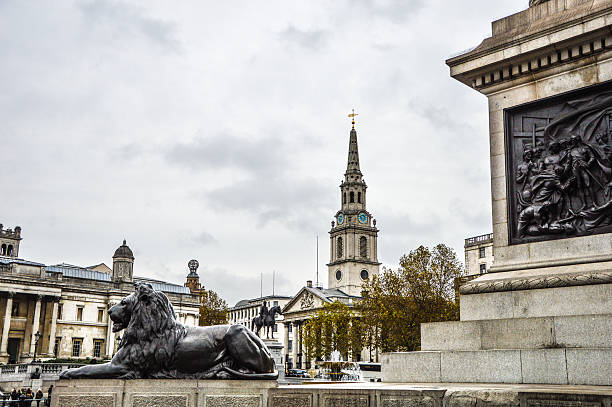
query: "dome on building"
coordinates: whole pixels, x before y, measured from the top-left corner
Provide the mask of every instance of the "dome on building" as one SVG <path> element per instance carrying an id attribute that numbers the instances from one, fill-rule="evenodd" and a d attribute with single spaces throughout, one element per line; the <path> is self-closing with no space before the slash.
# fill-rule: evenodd
<path id="1" fill-rule="evenodd" d="M 125 258 L 129 258 L 134 259 L 133 253 L 131 249 L 127 246 L 126 242 L 125 238 L 122 245 L 114 252 L 113 258 L 119 258 L 117 257 Z"/>

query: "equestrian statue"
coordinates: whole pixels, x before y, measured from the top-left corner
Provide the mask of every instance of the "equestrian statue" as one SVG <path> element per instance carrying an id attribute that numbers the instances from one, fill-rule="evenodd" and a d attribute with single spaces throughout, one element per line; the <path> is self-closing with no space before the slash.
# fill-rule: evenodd
<path id="1" fill-rule="evenodd" d="M 270 339 L 270 332 L 272 336 L 271 340 L 274 339 L 274 329 L 276 314 L 282 315 L 281 309 L 279 305 L 274 306 L 268 310 L 265 300 L 263 304 L 260 311 L 260 315 L 252 319 L 251 330 L 255 332 L 259 336 L 260 331 L 262 327 L 266 327 L 266 338 Z"/>

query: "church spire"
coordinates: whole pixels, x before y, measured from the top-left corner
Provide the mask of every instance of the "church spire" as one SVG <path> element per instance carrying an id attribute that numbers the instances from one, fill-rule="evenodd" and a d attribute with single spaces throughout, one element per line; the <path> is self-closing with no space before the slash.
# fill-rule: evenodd
<path id="1" fill-rule="evenodd" d="M 351 114 L 347 115 L 352 118 L 352 128 L 350 134 L 349 147 L 347 167 L 346 174 L 344 175 L 355 174 L 362 175 L 360 170 L 359 159 L 358 147 L 357 140 L 357 134 L 355 128 L 355 118 L 356 114 L 353 109 Z"/>

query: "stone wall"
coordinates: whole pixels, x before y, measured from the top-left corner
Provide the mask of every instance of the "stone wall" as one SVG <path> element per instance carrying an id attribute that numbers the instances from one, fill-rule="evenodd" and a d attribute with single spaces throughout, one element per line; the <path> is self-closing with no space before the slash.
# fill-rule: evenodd
<path id="1" fill-rule="evenodd" d="M 264 381 L 230 381 L 144 380 L 74 380 L 59 382 L 53 394 L 52 407 L 155 407 L 159 406 L 212 407 L 456 407 L 480 406 L 499 407 L 505 406 L 522 407 L 556 406 L 579 407 L 609 407 L 612 402 L 612 388 L 579 386 L 555 387 L 550 386 L 502 385 L 489 386 L 483 385 L 393 385 L 377 383 L 333 383 L 277 387 L 276 382 Z"/>

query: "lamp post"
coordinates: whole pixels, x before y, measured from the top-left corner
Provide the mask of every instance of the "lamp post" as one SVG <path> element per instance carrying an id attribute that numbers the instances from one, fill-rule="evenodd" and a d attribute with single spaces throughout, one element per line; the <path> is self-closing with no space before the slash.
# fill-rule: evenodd
<path id="1" fill-rule="evenodd" d="M 36 334 L 34 335 L 36 339 L 35 342 L 35 347 L 34 352 L 33 363 L 37 362 L 36 361 L 36 355 L 40 338 L 42 337 L 42 333 L 41 335 L 40 332 L 36 332 Z"/>

